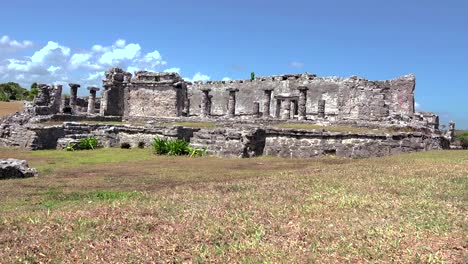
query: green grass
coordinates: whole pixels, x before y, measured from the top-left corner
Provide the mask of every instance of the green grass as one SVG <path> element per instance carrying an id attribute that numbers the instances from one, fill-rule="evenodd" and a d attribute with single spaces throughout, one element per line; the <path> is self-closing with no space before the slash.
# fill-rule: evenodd
<path id="1" fill-rule="evenodd" d="M 0 158 L 13 157 L 27 159 L 31 166 L 39 168 L 39 178 L 3 180 L 0 185 L 0 263 L 29 262 L 162 262 L 217 262 L 276 263 L 285 261 L 297 263 L 462 263 L 466 258 L 466 217 L 468 209 L 468 151 L 436 151 L 358 160 L 330 157 L 318 159 L 285 159 L 270 157 L 247 159 L 223 159 L 212 157 L 194 158 L 152 155 L 151 149 L 101 149 L 86 152 L 42 151 L 35 152 L 1 149 Z"/>

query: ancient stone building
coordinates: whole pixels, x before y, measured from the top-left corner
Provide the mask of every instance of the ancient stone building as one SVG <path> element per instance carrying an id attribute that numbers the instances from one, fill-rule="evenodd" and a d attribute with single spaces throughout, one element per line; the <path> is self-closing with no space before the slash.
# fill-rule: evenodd
<path id="1" fill-rule="evenodd" d="M 2 119 L 0 126 L 0 146 L 39 149 L 62 148 L 85 137 L 97 137 L 103 146 L 115 147 L 125 143 L 131 146 L 149 146 L 155 137 L 185 139 L 194 147 L 206 149 L 210 154 L 226 157 L 249 157 L 263 155 L 304 158 L 331 155 L 350 157 L 362 157 L 379 156 L 408 152 L 449 148 L 454 134 L 455 124 L 451 124 L 447 133 L 439 130 L 439 116 L 429 112 L 415 112 L 414 105 L 415 75 L 406 75 L 392 80 L 372 81 L 354 76 L 349 78 L 321 77 L 311 74 L 302 74 L 261 77 L 250 80 L 216 81 L 190 83 L 184 80 L 176 73 L 159 73 L 140 71 L 133 75 L 118 68 L 111 68 L 103 81 L 102 97 L 96 97 L 99 87 L 88 87 L 89 97 L 78 97 L 79 84 L 70 83 L 71 95 L 67 98 L 61 96 L 62 86 L 40 85 L 40 92 L 33 105 L 24 111 Z M 318 128 L 303 129 L 281 128 L 277 125 L 285 122 L 319 124 Z M 216 127 L 203 129 L 170 124 L 175 123 L 207 121 L 211 121 Z M 350 131 L 332 132 L 328 127 L 337 125 Z M 99 121 L 125 121 L 122 125 L 99 124 Z M 64 121 L 63 125 L 43 126 L 47 121 Z M 98 124 L 67 123 L 67 121 L 97 121 Z M 355 133 L 349 126 L 364 128 Z"/>
<path id="2" fill-rule="evenodd" d="M 392 80 L 382 81 L 372 81 L 354 76 L 349 78 L 327 77 L 318 77 L 312 74 L 303 74 L 260 77 L 250 80 L 214 81 L 189 83 L 185 81 L 176 73 L 155 73 L 143 71 L 137 72 L 134 77 L 129 73 L 117 68 L 113 68 L 106 73 L 106 78 L 103 82 L 104 89 L 101 106 L 101 115 L 113 115 L 131 117 L 170 117 L 187 116 L 240 118 L 254 118 L 261 117 L 266 118 L 339 121 L 346 120 L 356 120 L 374 122 L 388 121 L 394 117 L 403 117 L 411 118 L 415 115 L 414 102 L 415 76 L 410 74 Z M 435 121 L 434 117 L 425 114 L 419 116 L 419 119 L 428 117 L 431 121 Z"/>

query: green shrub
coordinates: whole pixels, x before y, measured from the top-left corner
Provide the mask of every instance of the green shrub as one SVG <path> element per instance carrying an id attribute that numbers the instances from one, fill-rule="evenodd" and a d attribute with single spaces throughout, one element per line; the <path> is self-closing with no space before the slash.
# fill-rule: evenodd
<path id="1" fill-rule="evenodd" d="M 99 141 L 94 137 L 89 137 L 81 139 L 80 138 L 79 142 L 70 144 L 66 146 L 65 150 L 69 151 L 80 150 L 93 150 L 99 147 Z"/>
<path id="2" fill-rule="evenodd" d="M 167 154 L 168 153 L 167 146 L 167 140 L 158 138 L 155 138 L 153 144 L 153 148 L 156 154 L 163 155 Z"/>
<path id="3" fill-rule="evenodd" d="M 463 149 L 468 149 L 468 132 L 464 132 L 464 133 L 457 135 L 455 137 L 456 140 L 460 141 L 460 144 Z"/>
<path id="4" fill-rule="evenodd" d="M 94 137 L 88 137 L 86 138 L 80 139 L 80 142 L 79 140 L 78 145 L 79 149 L 84 150 L 89 150 L 89 149 L 93 150 L 97 148 L 98 148 L 99 143 L 97 139 Z"/>
<path id="5" fill-rule="evenodd" d="M 159 155 L 169 155 L 176 156 L 187 155 L 190 157 L 195 157 L 204 155 L 207 152 L 203 149 L 193 148 L 189 146 L 189 143 L 183 139 L 168 140 L 166 139 L 155 138 L 153 144 L 153 148 L 155 153 Z"/>
<path id="6" fill-rule="evenodd" d="M 254 80 L 255 78 L 255 72 L 251 72 L 251 80 Z"/>

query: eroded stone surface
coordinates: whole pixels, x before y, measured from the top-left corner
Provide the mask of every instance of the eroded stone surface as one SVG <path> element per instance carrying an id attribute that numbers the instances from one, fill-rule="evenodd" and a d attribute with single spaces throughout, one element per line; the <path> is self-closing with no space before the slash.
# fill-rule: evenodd
<path id="1" fill-rule="evenodd" d="M 0 161 L 0 179 L 17 178 L 21 178 L 34 177 L 38 176 L 37 170 L 33 168 L 29 168 L 28 164 L 25 160 L 11 159 L 3 159 L 1 160 Z"/>

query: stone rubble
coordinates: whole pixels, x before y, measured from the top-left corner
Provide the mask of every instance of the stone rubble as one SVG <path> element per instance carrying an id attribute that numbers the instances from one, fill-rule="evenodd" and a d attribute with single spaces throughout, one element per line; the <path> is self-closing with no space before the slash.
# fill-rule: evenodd
<path id="1" fill-rule="evenodd" d="M 39 175 L 38 174 L 37 170 L 33 168 L 29 168 L 27 161 L 23 160 L 13 159 L 0 159 L 0 179 L 19 178 L 37 177 Z"/>

